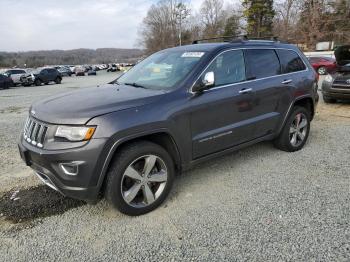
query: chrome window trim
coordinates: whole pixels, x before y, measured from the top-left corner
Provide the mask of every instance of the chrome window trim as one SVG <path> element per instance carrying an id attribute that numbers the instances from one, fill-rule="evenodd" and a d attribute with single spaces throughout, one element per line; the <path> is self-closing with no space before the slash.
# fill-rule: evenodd
<path id="1" fill-rule="evenodd" d="M 306 69 L 299 71 L 288 73 L 281 74 L 257 79 L 241 81 L 242 82 L 233 83 L 215 87 L 202 91 L 204 92 L 208 92 L 214 90 L 216 90 L 230 86 L 234 86 L 239 84 L 246 83 L 254 82 L 258 81 L 277 77 L 290 75 L 303 72 L 306 72 L 310 70 L 309 68 L 302 57 L 294 50 L 289 48 L 275 48 L 271 47 L 253 48 L 249 48 L 245 47 L 247 48 L 235 48 L 224 50 L 215 56 L 208 64 L 200 74 L 191 86 L 189 90 L 190 94 L 196 94 L 192 90 L 195 84 L 203 74 L 209 67 L 214 61 L 217 57 L 226 52 L 238 50 L 258 50 L 262 49 L 283 50 L 287 50 L 292 51 L 298 55 L 298 56 L 302 61 L 305 66 Z"/>

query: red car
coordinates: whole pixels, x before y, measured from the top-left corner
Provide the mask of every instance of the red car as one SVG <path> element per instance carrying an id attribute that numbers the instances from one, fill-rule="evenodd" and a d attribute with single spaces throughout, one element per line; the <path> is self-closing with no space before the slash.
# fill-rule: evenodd
<path id="1" fill-rule="evenodd" d="M 326 72 L 333 72 L 336 70 L 337 66 L 336 60 L 332 58 L 328 57 L 308 57 L 309 60 L 314 69 L 316 70 L 319 75 L 324 75 L 328 73 Z"/>

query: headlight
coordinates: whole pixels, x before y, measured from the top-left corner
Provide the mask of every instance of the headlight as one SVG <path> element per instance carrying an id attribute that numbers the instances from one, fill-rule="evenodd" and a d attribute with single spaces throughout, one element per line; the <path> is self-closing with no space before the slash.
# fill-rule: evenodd
<path id="1" fill-rule="evenodd" d="M 75 126 L 58 126 L 57 131 L 56 129 L 55 137 L 65 138 L 66 139 L 70 141 L 76 142 L 79 141 L 86 141 L 91 139 L 94 133 L 95 129 L 95 127 L 89 127 L 83 126 L 79 127 Z"/>
<path id="2" fill-rule="evenodd" d="M 328 74 L 328 76 L 327 74 L 324 80 L 324 81 L 328 82 L 332 82 L 333 81 L 333 77 L 332 76 Z"/>

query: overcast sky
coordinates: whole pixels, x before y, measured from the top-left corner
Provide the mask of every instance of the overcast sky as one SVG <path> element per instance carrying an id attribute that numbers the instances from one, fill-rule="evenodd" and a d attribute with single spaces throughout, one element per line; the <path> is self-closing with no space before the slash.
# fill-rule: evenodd
<path id="1" fill-rule="evenodd" d="M 107 47 L 130 48 L 137 47 L 137 31 L 150 6 L 158 0 L 61 0 L 57 1 L 53 0 L 0 0 L 0 51 L 19 51 L 56 49 L 97 48 Z M 194 9 L 198 8 L 203 0 L 188 0 Z"/>

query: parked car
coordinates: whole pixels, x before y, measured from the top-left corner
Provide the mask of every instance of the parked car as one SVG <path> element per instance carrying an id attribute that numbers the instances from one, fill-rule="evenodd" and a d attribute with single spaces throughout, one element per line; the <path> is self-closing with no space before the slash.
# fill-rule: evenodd
<path id="1" fill-rule="evenodd" d="M 30 73 L 22 76 L 21 79 L 21 83 L 25 86 L 31 85 L 34 84 L 38 86 L 42 84 L 42 83 L 47 84 L 51 82 L 55 82 L 56 84 L 60 84 L 62 80 L 62 77 L 60 73 L 57 69 L 53 68 L 38 68 Z"/>
<path id="2" fill-rule="evenodd" d="M 47 98 L 32 105 L 19 143 L 20 153 L 26 164 L 32 168 L 44 183 L 68 196 L 94 202 L 103 194 L 118 210 L 129 215 L 141 215 L 158 207 L 169 194 L 176 174 L 210 159 L 265 140 L 273 140 L 276 147 L 289 153 L 302 149 L 307 140 L 318 99 L 317 90 L 317 75 L 308 61 L 296 46 L 275 41 L 254 41 L 237 39 L 233 42 L 189 45 L 163 50 L 148 57 L 114 81 L 103 86 L 79 90 L 68 94 Z"/>
<path id="3" fill-rule="evenodd" d="M 70 65 L 69 68 L 72 74 L 75 74 L 75 67 L 77 66 Z"/>
<path id="4" fill-rule="evenodd" d="M 116 64 L 112 64 L 107 70 L 107 72 L 117 72 L 118 70 L 118 68 Z"/>
<path id="5" fill-rule="evenodd" d="M 329 103 L 335 103 L 339 99 L 350 99 L 350 45 L 345 45 L 337 48 L 334 53 L 336 58 L 337 64 L 337 70 L 333 73 L 326 76 L 322 84 L 322 90 L 323 98 L 324 102 Z"/>
<path id="6" fill-rule="evenodd" d="M 7 89 L 13 86 L 14 86 L 14 82 L 13 82 L 12 78 L 8 77 L 7 75 L 1 74 L 0 75 L 0 88 L 3 89 Z"/>
<path id="7" fill-rule="evenodd" d="M 61 75 L 62 76 L 71 76 L 72 74 L 71 70 L 67 67 L 63 66 L 59 66 L 61 67 L 56 67 L 56 68 Z"/>
<path id="8" fill-rule="evenodd" d="M 93 75 L 97 75 L 96 71 L 94 70 L 90 70 L 87 72 L 88 76 Z"/>
<path id="9" fill-rule="evenodd" d="M 12 79 L 13 83 L 16 85 L 21 84 L 20 77 L 25 74 L 26 74 L 26 71 L 23 69 L 12 69 L 5 71 L 4 74 Z"/>
<path id="10" fill-rule="evenodd" d="M 329 72 L 333 72 L 335 71 L 337 67 L 336 60 L 332 58 L 328 57 L 309 57 L 308 59 L 313 67 L 317 72 L 320 75 L 326 75 L 328 71 Z"/>
<path id="11" fill-rule="evenodd" d="M 76 76 L 85 76 L 85 67 L 81 66 L 76 66 L 75 68 L 75 72 Z"/>

